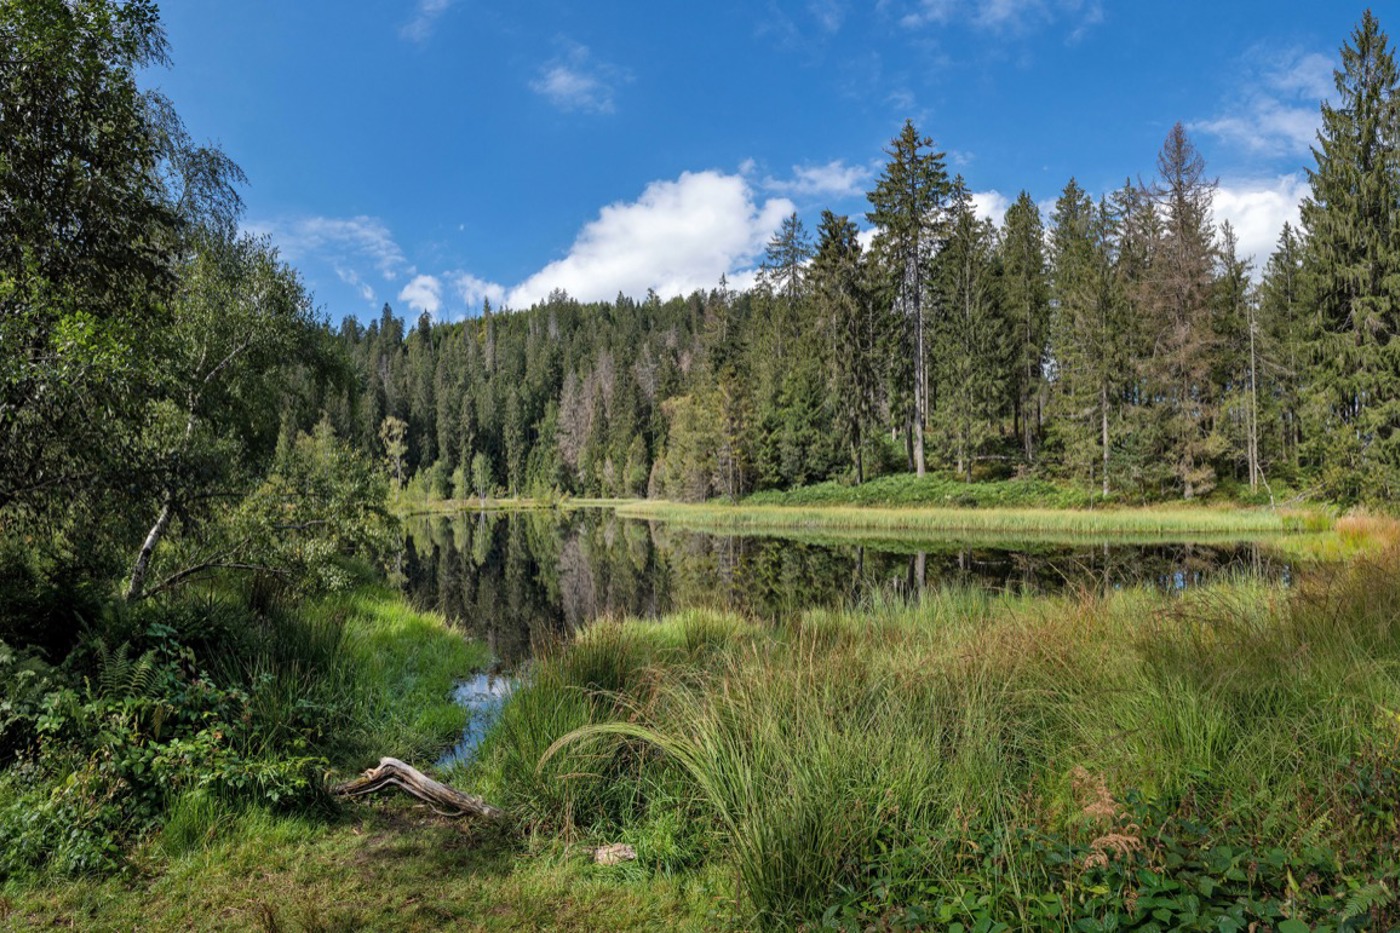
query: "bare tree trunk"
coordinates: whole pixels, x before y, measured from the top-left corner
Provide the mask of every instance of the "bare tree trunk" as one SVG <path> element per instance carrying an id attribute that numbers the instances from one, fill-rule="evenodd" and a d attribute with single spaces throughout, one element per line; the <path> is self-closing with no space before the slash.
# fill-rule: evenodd
<path id="1" fill-rule="evenodd" d="M 1249 302 L 1250 376 L 1250 392 L 1251 400 L 1249 420 L 1248 457 L 1250 490 L 1257 490 L 1260 472 L 1258 450 L 1258 410 L 1255 325 L 1253 302 Z"/>
<path id="2" fill-rule="evenodd" d="M 154 551 L 167 531 L 173 511 L 173 494 L 166 492 L 157 520 L 146 537 L 136 559 L 124 598 L 129 602 L 140 599 L 144 592 L 145 583 Z"/>
<path id="3" fill-rule="evenodd" d="M 920 278 L 916 271 L 906 275 L 906 283 L 912 278 L 912 300 L 915 335 L 915 357 L 914 361 L 915 403 L 913 438 L 915 473 L 919 477 L 925 476 L 926 470 L 924 446 L 924 430 L 928 415 L 928 386 L 925 359 L 925 339 Z"/>
<path id="4" fill-rule="evenodd" d="M 1110 440 L 1109 433 L 1107 384 L 1101 381 L 1100 394 L 1101 423 L 1102 469 L 1102 493 L 1105 498 L 1110 495 L 1109 473 Z"/>

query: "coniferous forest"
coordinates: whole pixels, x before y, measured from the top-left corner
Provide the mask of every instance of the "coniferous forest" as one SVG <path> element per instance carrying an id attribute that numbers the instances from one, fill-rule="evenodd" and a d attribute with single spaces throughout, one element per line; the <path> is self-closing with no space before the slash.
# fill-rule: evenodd
<path id="1" fill-rule="evenodd" d="M 1234 230 L 1212 220 L 1213 179 L 1203 154 L 1179 123 L 1117 190 L 1095 195 L 1070 178 L 1047 215 L 1024 191 L 996 224 L 976 215 L 965 179 L 951 176 L 939 146 L 909 122 L 890 143 L 864 218 L 823 214 L 815 232 L 793 214 L 772 234 L 755 288 L 736 293 L 724 284 L 685 297 L 581 303 L 560 292 L 526 311 L 483 308 L 481 317 L 454 323 L 398 320 L 390 307 L 366 326 L 348 317 L 337 337 L 356 367 L 358 388 L 343 398 L 320 399 L 341 434 L 440 497 L 464 498 L 484 488 L 512 495 L 648 496 L 690 500 L 936 468 L 967 479 L 1028 475 L 1070 481 L 1130 501 L 1198 498 L 1220 489 L 1248 497 L 1285 489 L 1339 502 L 1389 501 L 1400 484 L 1400 367 L 1395 347 L 1400 257 L 1394 213 L 1400 200 L 1399 111 L 1394 57 L 1375 17 L 1367 15 L 1346 47 L 1333 102 L 1325 105 L 1300 226 L 1285 225 L 1272 255 L 1257 269 L 1239 255 Z"/>

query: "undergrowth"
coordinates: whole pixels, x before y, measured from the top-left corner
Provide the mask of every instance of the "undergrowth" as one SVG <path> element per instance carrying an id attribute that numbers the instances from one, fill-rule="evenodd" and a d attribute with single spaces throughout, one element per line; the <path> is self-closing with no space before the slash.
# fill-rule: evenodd
<path id="1" fill-rule="evenodd" d="M 486 662 L 485 650 L 447 631 L 440 619 L 411 611 L 389 594 L 369 589 L 293 608 L 248 592 L 225 589 L 135 605 L 109 604 L 62 661 L 53 665 L 0 644 L 0 766 L 0 879 L 100 873 L 123 869 L 132 850 L 164 828 L 159 844 L 172 856 L 208 842 L 239 813 L 250 809 L 324 816 L 335 809 L 326 792 L 328 772 L 359 770 L 383 754 L 417 759 L 450 741 L 462 726 L 464 712 L 448 698 L 454 680 Z"/>

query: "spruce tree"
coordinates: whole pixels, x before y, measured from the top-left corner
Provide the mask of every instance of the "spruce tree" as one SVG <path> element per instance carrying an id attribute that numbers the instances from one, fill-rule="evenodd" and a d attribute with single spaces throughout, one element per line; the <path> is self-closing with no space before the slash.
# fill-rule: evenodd
<path id="1" fill-rule="evenodd" d="M 1013 414 L 1026 463 L 1033 461 L 1042 419 L 1042 381 L 1050 307 L 1044 231 L 1040 211 L 1028 192 L 1022 191 L 1005 215 L 1001 245 L 1003 306 L 1012 337 Z"/>
<path id="2" fill-rule="evenodd" d="M 1303 400 L 1306 394 L 1304 360 L 1314 335 L 1313 320 L 1303 298 L 1302 274 L 1304 242 L 1292 226 L 1286 223 L 1280 235 L 1276 249 L 1266 265 L 1258 292 L 1259 375 L 1261 399 L 1261 439 L 1265 458 L 1286 466 L 1291 476 L 1297 472 L 1303 435 Z"/>
<path id="3" fill-rule="evenodd" d="M 855 224 L 846 217 L 823 210 L 817 249 L 811 274 L 818 317 L 830 339 L 829 366 L 829 389 L 838 433 L 850 454 L 857 484 L 864 483 L 868 434 L 878 415 L 883 374 L 881 363 L 883 316 L 865 286 L 862 251 Z"/>
<path id="4" fill-rule="evenodd" d="M 1119 218 L 1106 201 L 1098 204 L 1071 178 L 1056 203 L 1050 240 L 1053 352 L 1055 430 L 1066 468 L 1092 481 L 1096 474 L 1103 496 L 1111 492 L 1110 471 L 1114 409 L 1127 379 L 1123 293 L 1114 263 Z"/>
<path id="5" fill-rule="evenodd" d="M 1318 318 L 1311 362 L 1318 368 L 1311 401 L 1318 420 L 1312 426 L 1311 460 L 1322 469 L 1326 491 L 1339 498 L 1393 498 L 1400 490 L 1400 345 L 1396 345 L 1400 292 L 1400 225 L 1395 221 L 1400 202 L 1400 124 L 1397 69 L 1391 48 L 1374 15 L 1368 10 L 1341 51 L 1342 67 L 1335 72 L 1336 99 L 1322 105 L 1322 123 L 1313 152 L 1316 167 L 1308 171 L 1312 194 L 1302 204 L 1302 221 L 1308 237 L 1304 263 L 1305 288 Z"/>
<path id="6" fill-rule="evenodd" d="M 935 294 L 940 313 L 936 333 L 934 354 L 939 403 L 932 415 L 958 474 L 970 480 L 972 464 L 991 433 L 1002 399 L 1007 367 L 1008 337 L 1001 318 L 997 298 L 995 231 L 990 221 L 977 216 L 969 191 L 960 176 L 953 182 L 946 239 L 933 264 Z"/>
<path id="7" fill-rule="evenodd" d="M 929 414 L 929 380 L 926 368 L 925 271 L 937 245 L 943 210 L 950 190 L 943 153 L 934 150 L 931 138 L 919 136 L 912 121 L 908 121 L 886 151 L 889 160 L 868 197 L 873 209 L 865 216 L 877 229 L 872 249 L 892 285 L 893 313 L 904 324 L 903 375 L 911 398 L 904 415 L 910 464 L 920 477 L 925 473 L 924 431 Z"/>
<path id="8" fill-rule="evenodd" d="M 1149 393 L 1156 402 L 1157 421 L 1166 443 L 1161 454 L 1171 460 L 1175 482 L 1187 500 L 1210 491 L 1216 483 L 1215 458 L 1224 450 L 1223 438 L 1216 432 L 1220 390 L 1212 378 L 1218 347 L 1212 297 L 1215 276 L 1216 252 L 1212 207 L 1216 182 L 1205 175 L 1205 161 L 1178 122 L 1169 133 L 1158 156 L 1158 180 L 1149 191 L 1162 217 L 1163 230 L 1151 276 L 1148 311 L 1156 338 L 1149 373 Z"/>

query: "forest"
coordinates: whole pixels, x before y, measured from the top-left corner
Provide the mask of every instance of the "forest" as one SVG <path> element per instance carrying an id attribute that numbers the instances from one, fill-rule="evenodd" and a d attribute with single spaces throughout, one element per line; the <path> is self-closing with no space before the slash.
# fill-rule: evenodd
<path id="1" fill-rule="evenodd" d="M 852 484 L 887 473 L 945 470 L 965 479 L 1027 475 L 1067 481 L 1124 501 L 1267 496 L 1285 490 L 1343 503 L 1392 500 L 1400 466 L 1400 376 L 1395 353 L 1397 250 L 1393 209 L 1400 195 L 1394 63 L 1375 19 L 1367 18 L 1336 77 L 1336 97 L 1325 106 L 1300 227 L 1286 225 L 1261 270 L 1240 257 L 1234 230 L 1212 219 L 1213 180 L 1201 153 L 1180 123 L 1166 136 L 1151 172 L 1097 197 L 1069 179 L 1047 217 L 1024 190 L 997 224 L 976 214 L 966 180 L 949 176 L 944 154 L 910 122 L 891 142 L 863 219 L 823 213 L 815 236 L 794 213 L 768 242 L 756 287 L 737 293 L 725 285 L 687 296 L 581 304 L 560 291 L 525 311 L 483 308 L 479 318 L 444 324 L 423 315 L 410 330 L 388 307 L 367 326 L 347 317 L 337 338 L 357 373 L 357 392 L 322 402 L 338 432 L 371 457 L 392 457 L 396 478 L 417 477 L 427 494 L 446 499 L 499 489 L 511 496 L 659 497 L 694 501 L 835 480 Z"/>

